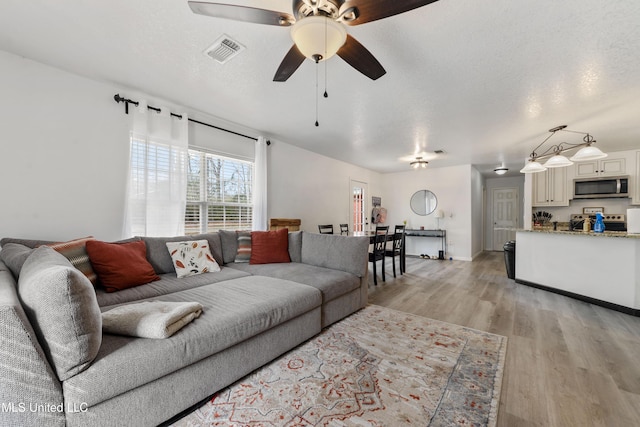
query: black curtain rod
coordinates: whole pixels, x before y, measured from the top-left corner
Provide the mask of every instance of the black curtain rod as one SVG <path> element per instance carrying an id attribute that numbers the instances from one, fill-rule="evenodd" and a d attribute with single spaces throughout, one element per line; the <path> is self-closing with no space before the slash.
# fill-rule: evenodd
<path id="1" fill-rule="evenodd" d="M 249 139 L 257 141 L 257 138 L 226 129 L 213 125 L 200 121 L 194 119 L 188 118 L 189 121 L 229 133 Z M 114 99 L 117 103 L 124 102 L 125 104 L 125 113 L 129 115 L 129 104 L 134 104 L 132 105 L 139 106 L 139 102 L 124 98 L 118 94 L 114 95 Z M 147 108 L 157 112 L 161 112 L 161 108 L 153 107 L 148 105 Z M 170 115 L 177 118 L 182 119 L 182 115 L 179 115 L 174 113 L 170 113 Z M 271 144 L 268 139 L 265 144 L 269 145 Z"/>

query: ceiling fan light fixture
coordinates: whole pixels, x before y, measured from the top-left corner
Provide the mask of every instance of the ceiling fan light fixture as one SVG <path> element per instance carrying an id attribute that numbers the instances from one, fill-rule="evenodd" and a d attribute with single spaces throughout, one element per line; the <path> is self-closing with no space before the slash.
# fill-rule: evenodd
<path id="1" fill-rule="evenodd" d="M 343 46 L 347 38 L 347 33 L 344 25 L 330 18 L 323 16 L 310 16 L 299 20 L 291 28 L 291 36 L 294 42 L 302 54 L 306 57 L 314 60 L 319 57 L 319 60 L 325 60 L 330 58 L 336 54 L 339 49 Z"/>

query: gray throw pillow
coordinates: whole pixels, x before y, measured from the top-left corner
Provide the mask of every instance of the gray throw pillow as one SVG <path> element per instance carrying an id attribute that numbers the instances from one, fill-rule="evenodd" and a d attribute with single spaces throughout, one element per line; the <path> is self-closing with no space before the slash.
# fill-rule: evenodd
<path id="1" fill-rule="evenodd" d="M 235 260 L 237 254 L 238 244 L 238 237 L 236 231 L 226 230 L 219 230 L 219 234 L 221 239 L 222 252 L 223 260 L 224 264 L 233 263 Z"/>
<path id="2" fill-rule="evenodd" d="M 96 357 L 102 341 L 102 318 L 93 286 L 87 277 L 71 265 L 68 259 L 50 247 L 43 246 L 34 250 L 25 262 L 19 277 L 18 292 L 26 313 L 51 364 L 54 368 L 59 379 L 63 381 L 86 369 Z"/>
<path id="3" fill-rule="evenodd" d="M 12 273 L 15 279 L 18 280 L 22 267 L 26 260 L 34 250 L 34 249 L 28 247 L 21 244 L 13 243 L 6 243 L 0 251 L 0 258 L 2 260 Z"/>

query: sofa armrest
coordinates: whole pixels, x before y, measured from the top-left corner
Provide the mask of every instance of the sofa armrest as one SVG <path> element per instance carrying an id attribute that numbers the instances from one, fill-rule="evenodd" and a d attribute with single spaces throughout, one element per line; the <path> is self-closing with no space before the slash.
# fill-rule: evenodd
<path id="1" fill-rule="evenodd" d="M 61 385 L 47 360 L 17 296 L 14 277 L 0 261 L 0 377 L 2 381 L 0 388 L 0 411 L 3 425 L 56 426 L 65 426 L 65 413 L 59 411 L 63 406 L 63 398 Z"/>
<path id="2" fill-rule="evenodd" d="M 364 236 L 356 237 L 350 237 L 338 235 L 332 235 L 303 232 L 302 237 L 301 262 L 306 264 L 339 270 L 351 273 L 361 278 L 367 276 L 368 266 L 368 258 L 369 238 Z"/>

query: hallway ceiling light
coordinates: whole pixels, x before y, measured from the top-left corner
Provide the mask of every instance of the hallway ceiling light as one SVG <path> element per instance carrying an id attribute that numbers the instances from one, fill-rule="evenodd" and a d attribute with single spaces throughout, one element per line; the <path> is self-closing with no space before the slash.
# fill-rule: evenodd
<path id="1" fill-rule="evenodd" d="M 509 169 L 504 166 L 504 164 L 499 167 L 495 168 L 494 171 L 497 175 L 503 175 L 507 173 Z"/>

